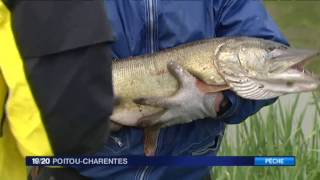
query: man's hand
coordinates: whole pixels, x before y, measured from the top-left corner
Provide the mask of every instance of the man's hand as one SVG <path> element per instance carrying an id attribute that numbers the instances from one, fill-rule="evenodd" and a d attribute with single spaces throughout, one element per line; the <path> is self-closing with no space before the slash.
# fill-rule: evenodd
<path id="1" fill-rule="evenodd" d="M 203 82 L 201 82 L 175 62 L 168 62 L 168 69 L 173 76 L 178 80 L 180 89 L 172 96 L 168 97 L 152 97 L 140 98 L 133 101 L 138 104 L 164 108 L 164 111 L 148 116 L 141 118 L 138 122 L 138 126 L 144 127 L 155 126 L 161 126 L 161 127 L 192 122 L 194 120 L 200 119 L 208 117 L 216 117 L 219 110 L 220 104 L 223 98 L 223 94 L 221 92 L 213 93 L 208 93 L 203 90 L 203 87 L 206 86 Z"/>

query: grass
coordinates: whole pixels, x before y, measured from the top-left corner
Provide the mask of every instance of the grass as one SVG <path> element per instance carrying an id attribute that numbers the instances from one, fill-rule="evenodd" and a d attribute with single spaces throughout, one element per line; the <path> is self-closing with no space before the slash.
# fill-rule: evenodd
<path id="1" fill-rule="evenodd" d="M 215 167 L 213 175 L 213 179 L 222 180 L 232 180 L 236 179 L 247 180 L 253 180 L 257 179 L 262 180 L 277 179 L 281 180 L 283 179 L 298 180 L 302 179 L 315 180 L 320 180 L 320 124 L 318 123 L 320 112 L 320 106 L 316 97 L 314 95 L 314 103 L 304 107 L 312 106 L 316 106 L 313 117 L 313 128 L 307 135 L 302 128 L 302 124 L 305 114 L 296 114 L 297 109 L 296 109 L 299 102 L 299 97 L 298 95 L 292 105 L 285 107 L 279 102 L 269 107 L 267 115 L 263 116 L 261 112 L 249 118 L 246 122 L 241 124 L 236 127 L 235 137 L 229 136 L 225 137 L 222 143 L 219 155 L 224 156 L 235 156 L 239 155 L 248 156 L 262 155 L 279 156 L 296 156 L 296 167 Z M 293 122 L 294 117 L 297 117 L 297 122 Z"/>

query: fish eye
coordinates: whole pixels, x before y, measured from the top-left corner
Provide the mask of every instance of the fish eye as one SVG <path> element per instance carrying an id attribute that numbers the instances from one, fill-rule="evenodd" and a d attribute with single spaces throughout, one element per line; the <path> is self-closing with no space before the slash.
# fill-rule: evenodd
<path id="1" fill-rule="evenodd" d="M 284 45 L 282 45 L 277 48 L 283 50 L 289 49 L 288 48 L 288 47 Z"/>
<path id="2" fill-rule="evenodd" d="M 277 48 L 275 47 L 268 47 L 267 50 L 269 52 L 273 51 L 273 50 Z"/>
<path id="3" fill-rule="evenodd" d="M 286 83 L 287 87 L 292 87 L 294 84 L 295 83 L 291 81 L 287 81 Z"/>
<path id="4" fill-rule="evenodd" d="M 284 45 L 279 45 L 281 46 L 271 46 L 267 48 L 267 51 L 270 52 L 276 49 L 283 50 L 289 49 L 288 48 L 288 47 Z"/>

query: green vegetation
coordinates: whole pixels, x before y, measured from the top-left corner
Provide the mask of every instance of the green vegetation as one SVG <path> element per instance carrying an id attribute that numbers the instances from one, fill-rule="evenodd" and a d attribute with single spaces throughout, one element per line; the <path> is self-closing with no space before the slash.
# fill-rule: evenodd
<path id="1" fill-rule="evenodd" d="M 235 127 L 235 133 L 230 132 L 230 129 L 226 131 L 226 135 L 222 143 L 219 156 L 251 156 L 259 155 L 280 156 L 289 155 L 296 156 L 296 167 L 215 167 L 211 178 L 221 180 L 254 180 L 258 179 L 267 180 L 271 179 L 274 180 L 298 180 L 302 179 L 313 180 L 320 180 L 320 105 L 319 92 L 314 94 L 310 100 L 312 102 L 301 108 L 310 109 L 315 109 L 312 115 L 308 115 L 308 121 L 312 122 L 312 128 L 306 132 L 303 131 L 302 126 L 303 121 L 306 120 L 305 113 L 297 114 L 297 106 L 301 100 L 299 94 L 293 104 L 284 103 L 279 101 L 268 108 L 266 114 L 258 113 L 247 120 L 243 123 Z M 266 5 L 269 11 L 292 46 L 305 48 L 320 49 L 320 1 L 266 1 Z M 308 68 L 320 74 L 320 57 Z"/>
<path id="2" fill-rule="evenodd" d="M 288 39 L 291 45 L 295 47 L 304 48 L 316 49 L 320 50 L 320 1 L 292 1 L 266 1 L 266 5 L 270 13 L 284 34 Z M 317 72 L 317 74 L 320 74 L 320 59 L 319 57 L 313 61 L 315 62 L 308 66 L 308 69 L 313 72 Z"/>
<path id="3" fill-rule="evenodd" d="M 304 113 L 300 114 L 295 113 L 299 99 L 298 95 L 292 105 L 284 107 L 280 101 L 269 107 L 267 115 L 263 116 L 259 113 L 249 118 L 246 122 L 239 125 L 236 128 L 235 136 L 226 136 L 221 146 L 219 156 L 226 156 L 234 155 L 245 156 L 254 156 L 259 155 L 264 156 L 287 156 L 291 155 L 296 156 L 296 161 L 297 163 L 295 167 L 215 167 L 213 175 L 213 179 L 224 180 L 235 180 L 239 179 L 244 180 L 253 180 L 258 179 L 267 180 L 271 179 L 278 180 L 286 179 L 295 180 L 305 179 L 312 180 L 320 180 L 320 125 L 318 121 L 320 116 L 320 106 L 317 101 L 305 107 L 317 105 L 317 107 L 314 112 L 313 125 L 313 129 L 306 134 L 302 129 L 302 122 L 305 115 Z M 293 120 L 296 115 L 298 117 L 298 121 L 293 124 Z"/>

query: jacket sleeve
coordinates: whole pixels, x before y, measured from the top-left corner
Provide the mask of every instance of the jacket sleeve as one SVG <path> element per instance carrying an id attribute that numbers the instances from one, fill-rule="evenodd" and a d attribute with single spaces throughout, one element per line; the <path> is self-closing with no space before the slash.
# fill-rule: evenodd
<path id="1" fill-rule="evenodd" d="M 282 34 L 277 26 L 266 10 L 263 4 L 262 0 L 227 0 L 219 9 L 218 15 L 219 17 L 218 23 L 216 27 L 216 32 L 217 36 L 249 36 L 263 38 L 280 42 L 281 43 L 288 44 L 287 40 Z M 227 90 L 224 94 L 227 99 L 231 102 L 231 105 L 225 113 L 220 117 L 228 124 L 234 124 L 239 123 L 243 121 L 248 117 L 258 111 L 264 106 L 272 104 L 276 99 L 264 100 L 256 100 L 258 101 L 244 99 L 238 96 L 233 92 Z"/>

